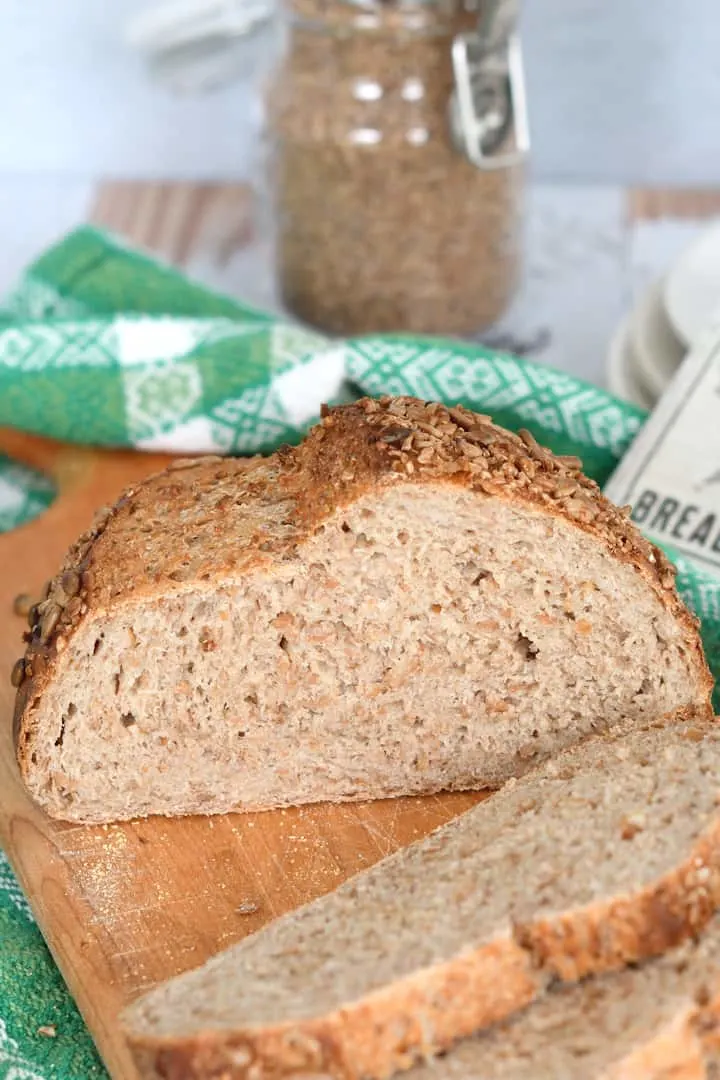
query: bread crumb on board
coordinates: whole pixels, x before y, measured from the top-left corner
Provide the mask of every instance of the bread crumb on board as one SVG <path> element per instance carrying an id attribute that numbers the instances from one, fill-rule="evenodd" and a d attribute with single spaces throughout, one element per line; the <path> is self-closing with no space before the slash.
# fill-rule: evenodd
<path id="1" fill-rule="evenodd" d="M 251 900 L 243 900 L 236 908 L 237 913 L 241 915 L 247 915 L 255 913 L 259 910 L 259 905 Z"/>

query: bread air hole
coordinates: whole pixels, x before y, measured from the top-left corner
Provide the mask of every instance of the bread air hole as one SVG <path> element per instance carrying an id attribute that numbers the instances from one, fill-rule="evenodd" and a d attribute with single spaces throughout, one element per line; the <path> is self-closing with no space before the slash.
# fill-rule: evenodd
<path id="1" fill-rule="evenodd" d="M 67 710 L 62 714 L 60 730 L 54 744 L 57 747 L 62 747 L 65 734 L 67 721 L 76 715 L 78 709 L 73 701 L 68 704 Z"/>
<path id="2" fill-rule="evenodd" d="M 521 656 L 528 661 L 533 661 L 537 659 L 537 655 L 539 651 L 539 647 L 528 637 L 520 632 L 517 637 L 516 647 Z"/>
<path id="3" fill-rule="evenodd" d="M 54 743 L 55 747 L 62 747 L 65 733 L 66 722 L 67 718 L 66 714 L 62 714 L 61 721 L 61 725 L 59 734 Z"/>
<path id="4" fill-rule="evenodd" d="M 652 691 L 653 687 L 652 680 L 648 677 L 644 677 L 635 695 L 637 697 L 648 693 Z"/>

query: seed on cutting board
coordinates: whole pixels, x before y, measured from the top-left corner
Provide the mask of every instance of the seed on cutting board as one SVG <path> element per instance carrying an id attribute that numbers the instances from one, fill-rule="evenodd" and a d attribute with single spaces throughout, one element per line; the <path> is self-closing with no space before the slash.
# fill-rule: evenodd
<path id="1" fill-rule="evenodd" d="M 255 902 L 247 900 L 249 901 L 243 901 L 236 909 L 238 914 L 246 915 L 254 913 L 258 911 L 258 906 Z"/>
<path id="2" fill-rule="evenodd" d="M 32 599 L 28 593 L 20 593 L 15 598 L 13 602 L 13 611 L 15 615 L 23 618 L 28 616 L 33 604 Z"/>
<path id="3" fill-rule="evenodd" d="M 178 458 L 168 464 L 167 469 L 168 472 L 181 471 L 186 469 L 195 467 L 201 463 L 202 459 L 200 458 Z"/>
<path id="4" fill-rule="evenodd" d="M 23 682 L 25 677 L 25 663 L 24 658 L 20 658 L 13 666 L 11 673 L 11 683 L 14 688 L 19 688 Z"/>

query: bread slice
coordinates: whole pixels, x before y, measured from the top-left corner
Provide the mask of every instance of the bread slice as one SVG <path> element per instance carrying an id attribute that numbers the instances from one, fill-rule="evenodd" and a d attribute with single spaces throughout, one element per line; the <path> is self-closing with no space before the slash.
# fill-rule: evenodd
<path id="1" fill-rule="evenodd" d="M 152 814 L 184 814 L 494 786 L 596 730 L 685 708 L 708 714 L 711 685 L 695 622 L 676 596 L 671 565 L 581 473 L 579 460 L 553 457 L 526 433 L 515 437 L 472 412 L 402 399 L 368 400 L 330 412 L 300 447 L 253 461 L 183 461 L 125 495 L 74 547 L 39 608 L 25 659 L 17 665 L 17 751 L 25 784 L 49 814 L 74 821 L 100 821 Z"/>
<path id="2" fill-rule="evenodd" d="M 700 941 L 691 941 L 663 957 L 637 968 L 588 980 L 578 987 L 559 987 L 519 1016 L 451 1049 L 445 1056 L 406 1072 L 407 1080 L 643 1080 L 717 1080 L 720 1061 L 718 1038 L 720 1031 L 720 927 L 716 918 Z"/>
<path id="3" fill-rule="evenodd" d="M 123 1019 L 142 1078 L 227 1078 L 304 1077 L 379 1078 L 523 1008 L 557 980 L 568 983 L 656 955 L 702 929 L 720 903 L 720 723 L 698 726 L 686 723 L 631 731 L 624 737 L 599 736 L 503 788 L 470 812 L 301 910 L 280 919 L 205 964 L 154 989 L 130 1007 Z"/>

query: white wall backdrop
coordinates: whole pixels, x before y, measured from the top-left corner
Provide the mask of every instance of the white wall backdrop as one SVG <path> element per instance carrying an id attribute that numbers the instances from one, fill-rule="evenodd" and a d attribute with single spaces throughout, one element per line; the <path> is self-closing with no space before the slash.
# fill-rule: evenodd
<path id="1" fill-rule="evenodd" d="M 720 181 L 720 0 L 525 0 L 523 22 L 534 140 L 534 167 L 538 178 L 638 183 L 711 185 Z M 121 29 L 129 15 L 147 6 L 147 0 L 1 0 L 0 5 L 0 118 L 0 173 L 54 172 L 70 176 L 93 175 L 232 178 L 246 175 L 260 117 L 247 83 L 201 98 L 174 98 L 149 80 L 140 60 L 122 44 Z"/>

